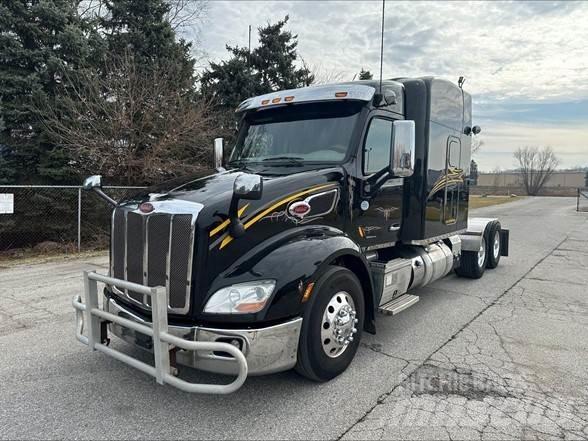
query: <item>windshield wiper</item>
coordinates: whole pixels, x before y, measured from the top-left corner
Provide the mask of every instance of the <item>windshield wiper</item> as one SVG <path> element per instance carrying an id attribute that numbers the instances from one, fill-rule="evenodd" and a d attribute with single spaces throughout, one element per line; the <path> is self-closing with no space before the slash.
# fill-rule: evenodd
<path id="1" fill-rule="evenodd" d="M 242 169 L 246 169 L 248 164 L 250 163 L 250 161 L 246 159 L 237 159 L 239 160 L 234 160 L 227 163 L 228 166 L 232 167 L 236 167 Z"/>
<path id="2" fill-rule="evenodd" d="M 304 163 L 304 158 L 299 157 L 283 156 L 275 156 L 273 157 L 269 157 L 262 160 L 262 162 L 269 162 L 273 161 L 280 162 L 287 162 L 289 166 L 290 165 L 303 165 Z"/>

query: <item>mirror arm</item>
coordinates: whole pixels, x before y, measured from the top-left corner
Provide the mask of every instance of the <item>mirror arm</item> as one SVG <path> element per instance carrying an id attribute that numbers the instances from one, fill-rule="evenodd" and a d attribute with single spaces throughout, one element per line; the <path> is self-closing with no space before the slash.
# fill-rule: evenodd
<path id="1" fill-rule="evenodd" d="M 92 190 L 97 193 L 99 197 L 100 197 L 110 204 L 114 206 L 115 206 L 119 203 L 117 201 L 113 199 L 105 193 L 102 189 L 98 187 L 93 187 Z"/>
<path id="2" fill-rule="evenodd" d="M 229 226 L 229 232 L 233 238 L 237 238 L 243 236 L 245 233 L 245 229 L 243 224 L 239 217 L 238 210 L 238 206 L 239 198 L 233 194 L 230 205 L 229 212 L 228 216 L 230 221 Z"/>
<path id="3" fill-rule="evenodd" d="M 366 193 L 372 194 L 378 191 L 381 187 L 392 175 L 390 171 L 389 167 L 386 167 L 371 176 L 367 179 L 367 186 Z"/>

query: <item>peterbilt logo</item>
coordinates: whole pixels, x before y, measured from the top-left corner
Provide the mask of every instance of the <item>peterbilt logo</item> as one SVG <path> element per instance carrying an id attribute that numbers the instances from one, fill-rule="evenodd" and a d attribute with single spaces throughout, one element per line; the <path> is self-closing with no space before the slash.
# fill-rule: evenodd
<path id="1" fill-rule="evenodd" d="M 143 202 L 145 203 L 140 204 L 139 209 L 142 213 L 151 213 L 154 209 L 154 205 L 148 202 Z"/>
<path id="2" fill-rule="evenodd" d="M 288 208 L 288 213 L 292 216 L 297 217 L 295 218 L 301 219 L 309 213 L 311 209 L 311 206 L 305 201 L 299 201 L 291 204 Z"/>

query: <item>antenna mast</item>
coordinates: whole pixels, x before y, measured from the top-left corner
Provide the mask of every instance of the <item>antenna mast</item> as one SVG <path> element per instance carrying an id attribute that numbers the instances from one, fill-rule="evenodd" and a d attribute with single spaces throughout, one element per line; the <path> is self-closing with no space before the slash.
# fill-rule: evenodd
<path id="1" fill-rule="evenodd" d="M 384 16 L 385 10 L 385 0 L 382 0 L 382 9 L 381 36 L 381 43 L 380 64 L 380 74 L 379 89 L 379 93 L 382 94 L 382 86 L 383 66 L 383 55 L 384 33 L 384 22 L 385 14 Z"/>

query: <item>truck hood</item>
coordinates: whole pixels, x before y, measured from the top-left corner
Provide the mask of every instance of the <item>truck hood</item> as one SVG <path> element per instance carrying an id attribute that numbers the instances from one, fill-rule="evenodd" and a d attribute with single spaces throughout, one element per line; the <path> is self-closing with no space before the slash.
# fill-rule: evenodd
<path id="1" fill-rule="evenodd" d="M 150 187 L 134 196 L 131 200 L 120 202 L 124 204 L 128 202 L 137 203 L 152 201 L 168 201 L 179 200 L 203 204 L 205 209 L 209 209 L 213 207 L 218 211 L 214 217 L 222 217 L 227 214 L 233 191 L 233 184 L 237 176 L 245 172 L 237 169 L 233 169 L 226 172 L 193 176 L 188 179 L 177 179 Z M 307 187 L 323 183 L 339 181 L 343 174 L 343 169 L 330 167 L 286 175 L 263 175 L 263 194 L 261 200 L 255 201 L 241 200 L 240 207 L 248 204 L 248 211 L 254 207 L 261 206 L 279 196 L 285 196 L 290 193 L 294 193 Z M 200 224 L 202 219 L 202 213 L 199 217 Z M 216 221 L 211 219 L 212 224 Z"/>
<path id="2" fill-rule="evenodd" d="M 286 175 L 263 175 L 263 192 L 261 200 L 240 200 L 239 205 L 239 213 L 246 230 L 244 235 L 238 238 L 231 237 L 227 217 L 232 196 L 234 179 L 244 171 L 234 170 L 189 179 L 183 182 L 177 180 L 147 189 L 121 205 L 134 204 L 151 201 L 186 201 L 202 204 L 196 221 L 198 266 L 197 273 L 206 275 L 206 281 L 200 280 L 200 289 L 208 290 L 216 277 L 261 243 L 289 229 L 314 223 L 329 224 L 330 219 L 335 219 L 341 194 L 341 184 L 345 171 L 340 167 L 329 167 L 320 169 L 306 170 Z M 295 217 L 289 210 L 290 204 L 305 200 L 311 208 L 303 217 Z"/>

